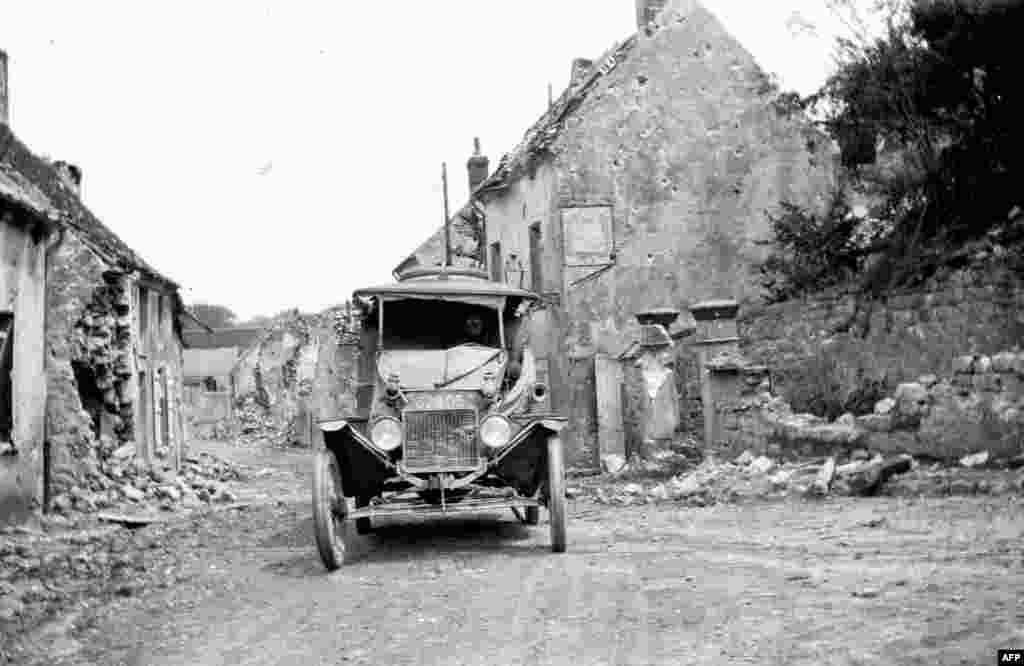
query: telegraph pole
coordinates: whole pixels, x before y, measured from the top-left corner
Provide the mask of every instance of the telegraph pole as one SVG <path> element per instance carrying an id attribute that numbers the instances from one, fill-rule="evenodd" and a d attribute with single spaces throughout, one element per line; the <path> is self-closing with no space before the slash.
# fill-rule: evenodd
<path id="1" fill-rule="evenodd" d="M 445 243 L 444 266 L 451 266 L 451 255 L 450 238 L 449 219 L 448 198 L 446 165 L 443 161 L 442 166 L 442 180 L 444 203 L 444 235 Z"/>

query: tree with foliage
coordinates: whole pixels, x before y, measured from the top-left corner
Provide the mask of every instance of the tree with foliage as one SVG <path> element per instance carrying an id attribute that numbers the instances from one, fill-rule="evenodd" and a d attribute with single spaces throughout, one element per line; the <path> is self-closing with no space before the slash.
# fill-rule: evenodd
<path id="1" fill-rule="evenodd" d="M 237 316 L 231 309 L 226 306 L 214 304 L 200 303 L 196 303 L 189 306 L 190 309 L 195 316 L 208 326 L 215 329 L 232 327 L 236 324 Z M 190 328 L 198 328 L 198 324 L 190 319 L 185 319 L 185 325 Z"/>
<path id="2" fill-rule="evenodd" d="M 837 68 L 819 92 L 801 101 L 803 108 L 819 113 L 823 124 L 842 147 L 842 160 L 858 188 L 879 202 L 871 216 L 885 220 L 889 231 L 872 249 L 881 251 L 880 258 L 863 277 L 863 288 L 872 293 L 927 277 L 953 249 L 1005 223 L 1024 196 L 1016 181 L 1024 171 L 1024 154 L 1017 147 L 1024 130 L 1019 122 L 1024 110 L 1024 90 L 1018 84 L 1017 40 L 1024 31 L 1024 0 L 891 0 L 883 3 L 889 14 L 881 36 L 871 39 L 859 28 L 855 38 L 839 40 Z M 794 252 L 794 239 L 781 238 L 775 264 Z M 847 225 L 835 225 L 834 230 L 839 236 L 853 232 Z M 831 0 L 834 7 L 850 7 L 850 0 Z M 828 241 L 831 246 L 843 246 L 842 237 Z"/>

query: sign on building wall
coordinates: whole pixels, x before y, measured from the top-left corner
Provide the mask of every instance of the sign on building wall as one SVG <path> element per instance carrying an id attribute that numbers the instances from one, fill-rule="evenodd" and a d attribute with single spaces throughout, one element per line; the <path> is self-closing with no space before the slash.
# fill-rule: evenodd
<path id="1" fill-rule="evenodd" d="M 563 231 L 565 242 L 565 265 L 570 266 L 585 266 L 600 265 L 608 263 L 614 248 L 613 243 L 611 207 L 606 205 L 564 208 L 561 210 Z"/>

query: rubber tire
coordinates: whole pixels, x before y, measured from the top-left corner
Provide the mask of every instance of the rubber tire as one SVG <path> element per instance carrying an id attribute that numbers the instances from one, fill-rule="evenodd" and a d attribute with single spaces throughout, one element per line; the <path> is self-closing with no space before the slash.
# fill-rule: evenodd
<path id="1" fill-rule="evenodd" d="M 525 507 L 523 523 L 527 525 L 534 526 L 539 524 L 540 508 L 537 506 L 528 506 L 530 507 Z"/>
<path id="2" fill-rule="evenodd" d="M 347 507 L 342 488 L 340 471 L 335 455 L 329 449 L 320 449 L 315 453 L 313 471 L 313 517 L 315 537 L 321 560 L 328 571 L 335 571 L 345 563 L 346 548 L 345 543 L 345 517 Z M 337 516 L 339 508 L 341 515 Z"/>
<path id="3" fill-rule="evenodd" d="M 357 534 L 362 535 L 366 535 L 372 533 L 373 529 L 370 517 L 360 518 L 355 520 Z M 356 504 L 356 508 L 364 508 L 370 505 L 370 498 L 357 498 Z"/>
<path id="4" fill-rule="evenodd" d="M 552 552 L 557 553 L 566 552 L 566 487 L 563 444 L 558 436 L 550 436 L 547 441 L 548 493 L 548 504 Z"/>

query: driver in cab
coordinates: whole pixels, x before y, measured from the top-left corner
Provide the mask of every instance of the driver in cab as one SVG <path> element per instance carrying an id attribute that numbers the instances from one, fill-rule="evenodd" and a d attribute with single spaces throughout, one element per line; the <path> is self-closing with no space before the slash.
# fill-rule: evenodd
<path id="1" fill-rule="evenodd" d="M 463 340 L 461 344 L 485 344 L 484 335 L 483 336 L 484 325 L 483 318 L 478 314 L 474 313 L 467 316 L 464 323 L 463 332 Z"/>

